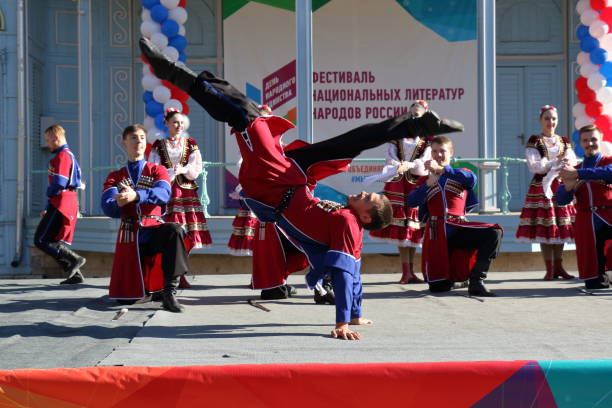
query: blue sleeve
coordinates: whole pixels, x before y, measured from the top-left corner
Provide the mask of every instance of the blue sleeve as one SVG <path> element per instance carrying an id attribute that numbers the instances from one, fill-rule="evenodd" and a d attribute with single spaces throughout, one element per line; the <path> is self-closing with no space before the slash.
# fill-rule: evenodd
<path id="1" fill-rule="evenodd" d="M 418 188 L 412 191 L 406 198 L 407 206 L 412 207 L 416 207 L 420 206 L 426 202 L 427 193 L 429 186 L 425 183 Z"/>
<path id="2" fill-rule="evenodd" d="M 59 194 L 62 190 L 66 189 L 69 180 L 65 177 L 60 175 L 55 174 L 52 178 L 52 183 L 48 187 L 46 193 L 49 198 L 53 197 Z"/>
<path id="3" fill-rule="evenodd" d="M 117 204 L 116 200 L 111 198 L 119 192 L 116 187 L 112 187 L 103 192 L 101 199 L 101 207 L 105 215 L 112 218 L 120 218 L 121 214 L 121 208 Z"/>
<path id="4" fill-rule="evenodd" d="M 336 251 L 328 251 L 325 262 L 327 271 L 330 273 L 335 296 L 336 318 L 336 323 L 345 322 L 349 323 L 351 319 L 361 317 L 362 285 L 359 272 L 360 266 L 360 260 L 356 260 L 352 256 Z"/>
<path id="5" fill-rule="evenodd" d="M 445 171 L 449 178 L 458 182 L 466 189 L 473 189 L 477 182 L 477 177 L 472 171 L 456 168 L 454 168 L 449 165 L 444 167 Z"/>
<path id="6" fill-rule="evenodd" d="M 139 203 L 142 204 L 163 205 L 167 203 L 171 196 L 171 187 L 167 182 L 163 181 L 157 181 L 151 188 L 140 190 L 135 190 L 139 198 Z"/>
<path id="7" fill-rule="evenodd" d="M 605 166 L 592 168 L 578 169 L 578 175 L 579 179 L 586 180 L 603 180 L 607 182 L 612 182 L 612 165 Z"/>
<path id="8" fill-rule="evenodd" d="M 573 199 L 574 195 L 573 191 L 567 191 L 564 184 L 561 184 L 557 190 L 556 193 L 556 200 L 558 205 L 566 205 L 570 203 Z"/>

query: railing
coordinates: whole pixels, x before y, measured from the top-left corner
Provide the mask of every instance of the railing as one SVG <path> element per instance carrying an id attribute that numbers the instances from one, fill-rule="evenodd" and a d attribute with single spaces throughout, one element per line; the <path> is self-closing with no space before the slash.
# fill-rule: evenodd
<path id="1" fill-rule="evenodd" d="M 505 157 L 495 158 L 472 158 L 454 157 L 451 162 L 490 163 L 499 163 L 499 168 L 502 178 L 502 187 L 498 191 L 497 195 L 501 206 L 501 211 L 504 215 L 509 213 L 509 202 L 512 197 L 508 186 L 509 168 L 509 164 L 525 163 L 525 159 Z M 200 175 L 200 200 L 205 216 L 210 217 L 207 209 L 210 204 L 210 198 L 208 195 L 207 186 L 208 168 L 213 167 L 220 167 L 235 166 L 237 163 L 229 162 L 209 162 L 203 161 L 202 166 L 202 171 Z M 352 162 L 365 162 L 384 163 L 386 160 L 379 158 L 355 158 Z M 117 170 L 117 167 L 97 167 L 90 169 L 82 169 L 83 173 L 102 171 L 108 171 Z M 47 170 L 34 170 L 31 174 L 42 174 L 47 173 Z"/>

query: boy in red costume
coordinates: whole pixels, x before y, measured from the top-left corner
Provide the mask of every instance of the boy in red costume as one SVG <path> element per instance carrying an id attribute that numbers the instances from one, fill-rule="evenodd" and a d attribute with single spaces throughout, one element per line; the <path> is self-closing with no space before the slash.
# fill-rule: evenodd
<path id="1" fill-rule="evenodd" d="M 575 167 L 567 166 L 561 170 L 560 175 L 564 183 L 558 188 L 557 199 L 560 205 L 569 204 L 575 196 L 577 212 L 574 225 L 577 259 L 580 278 L 584 280 L 586 289 L 603 289 L 609 287 L 609 282 L 605 273 L 606 263 L 610 265 L 610 259 L 606 262 L 606 243 L 612 241 L 612 156 L 604 156 L 600 151 L 602 143 L 602 133 L 595 125 L 589 125 L 580 129 L 579 134 L 580 145 L 584 151 L 584 161 Z M 612 257 L 612 251 L 608 250 L 608 258 Z"/>

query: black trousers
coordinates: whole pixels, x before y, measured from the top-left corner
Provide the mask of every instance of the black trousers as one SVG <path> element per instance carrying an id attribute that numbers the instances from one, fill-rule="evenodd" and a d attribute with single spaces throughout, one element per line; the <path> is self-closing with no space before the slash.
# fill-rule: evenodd
<path id="1" fill-rule="evenodd" d="M 612 226 L 606 224 L 597 230 L 595 234 L 596 242 L 596 251 L 598 262 L 599 269 L 598 273 L 600 276 L 604 274 L 606 269 L 606 262 L 605 245 L 607 240 L 612 240 Z"/>
<path id="2" fill-rule="evenodd" d="M 180 225 L 175 223 L 165 223 L 157 227 L 141 227 L 140 231 L 146 238 L 146 242 L 139 245 L 139 249 L 142 263 L 142 256 L 149 256 L 162 253 L 162 267 L 164 274 L 165 284 L 167 285 L 175 278 L 188 272 L 189 268 L 188 263 L 188 254 L 185 248 L 183 239 L 185 235 L 184 231 Z"/>
<path id="3" fill-rule="evenodd" d="M 426 123 L 438 123 L 438 118 L 430 114 L 431 117 L 411 120 L 410 113 L 376 123 L 363 125 L 338 136 L 300 148 L 285 152 L 286 156 L 291 158 L 304 170 L 316 162 L 339 159 L 353 159 L 364 151 L 394 140 L 427 134 Z M 188 94 L 199 103 L 213 118 L 227 123 L 238 131 L 243 131 L 249 122 L 259 116 L 257 105 L 228 82 L 208 72 L 204 71 L 198 76 Z"/>
<path id="4" fill-rule="evenodd" d="M 471 250 L 477 250 L 476 263 L 471 271 L 470 278 L 481 279 L 485 278 L 489 268 L 491 261 L 497 257 L 501 243 L 502 234 L 502 230 L 494 228 L 457 228 L 452 236 L 447 242 L 449 253 L 455 248 Z"/>
<path id="5" fill-rule="evenodd" d="M 34 245 L 41 250 L 52 257 L 57 258 L 59 255 L 58 247 L 59 243 L 56 239 L 63 222 L 61 213 L 53 206 L 49 204 L 46 214 L 42 218 L 35 232 L 34 239 Z"/>

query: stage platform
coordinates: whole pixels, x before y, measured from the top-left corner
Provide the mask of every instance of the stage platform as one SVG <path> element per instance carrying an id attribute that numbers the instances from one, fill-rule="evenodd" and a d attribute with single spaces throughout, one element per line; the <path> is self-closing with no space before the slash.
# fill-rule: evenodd
<path id="1" fill-rule="evenodd" d="M 328 337 L 334 320 L 334 307 L 326 305 L 316 305 L 302 283 L 303 276 L 291 276 L 289 282 L 299 287 L 297 296 L 283 301 L 258 301 L 258 293 L 247 288 L 249 275 L 202 275 L 190 278 L 193 288 L 179 292 L 179 300 L 187 308 L 183 314 L 173 314 L 160 309 L 160 302 L 129 306 L 129 311 L 117 320 L 112 320 L 122 307 L 106 297 L 108 278 L 88 279 L 85 285 L 59 286 L 58 281 L 46 279 L 0 280 L 0 369 L 71 367 L 122 365 L 159 366 L 304 363 L 440 362 L 453 361 L 528 360 L 574 360 L 611 358 L 612 325 L 607 323 L 612 305 L 612 290 L 604 290 L 590 296 L 579 291 L 583 285 L 577 280 L 542 281 L 543 272 L 490 273 L 489 286 L 500 296 L 496 298 L 469 298 L 465 289 L 434 296 L 427 291 L 425 284 L 398 285 L 398 275 L 364 274 L 364 316 L 374 320 L 374 325 L 358 327 L 364 339 L 356 342 L 334 340 Z M 271 310 L 267 312 L 249 304 L 249 298 Z"/>

